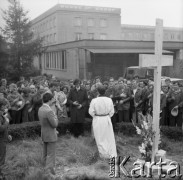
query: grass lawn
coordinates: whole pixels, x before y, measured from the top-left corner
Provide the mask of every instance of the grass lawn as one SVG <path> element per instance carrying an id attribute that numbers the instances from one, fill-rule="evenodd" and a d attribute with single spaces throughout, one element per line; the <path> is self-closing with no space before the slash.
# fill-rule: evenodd
<path id="1" fill-rule="evenodd" d="M 102 179 L 100 180 L 111 179 L 108 175 L 109 173 L 109 165 L 107 161 L 99 158 L 97 148 L 94 140 L 89 133 L 84 136 L 77 139 L 68 134 L 63 136 L 59 137 L 57 145 L 57 153 L 56 164 L 57 178 L 46 174 L 45 173 L 42 167 L 42 146 L 41 139 L 39 138 L 32 140 L 33 139 L 28 139 L 21 141 L 17 141 L 10 143 L 7 147 L 7 151 L 6 164 L 3 170 L 6 175 L 7 180 L 42 180 L 61 179 L 65 180 L 74 179 L 80 180 L 89 179 Z M 116 134 L 116 139 L 118 155 L 123 156 L 130 156 L 130 160 L 125 166 L 128 171 L 134 168 L 133 164 L 140 156 L 138 146 L 140 143 L 140 138 L 137 136 L 129 137 L 122 134 Z M 162 138 L 162 149 L 167 150 L 167 158 L 178 162 L 181 166 L 181 174 L 183 174 L 183 142 L 177 141 L 173 141 L 166 138 Z M 132 178 L 123 177 L 122 172 L 120 178 L 114 178 L 117 180 L 122 179 L 127 180 Z"/>

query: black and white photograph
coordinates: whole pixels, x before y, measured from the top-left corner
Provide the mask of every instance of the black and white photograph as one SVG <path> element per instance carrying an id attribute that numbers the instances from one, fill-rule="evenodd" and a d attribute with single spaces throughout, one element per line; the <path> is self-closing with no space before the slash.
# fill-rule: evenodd
<path id="1" fill-rule="evenodd" d="M 179 180 L 183 179 L 183 0 L 178 0 L 0 0 L 0 180 L 132 180 L 136 179 L 143 180 L 168 180 L 172 179 Z"/>

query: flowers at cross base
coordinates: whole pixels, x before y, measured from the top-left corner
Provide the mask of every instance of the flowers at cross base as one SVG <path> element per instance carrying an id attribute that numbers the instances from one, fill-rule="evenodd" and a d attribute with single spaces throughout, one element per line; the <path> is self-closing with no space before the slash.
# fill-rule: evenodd
<path id="1" fill-rule="evenodd" d="M 141 138 L 141 145 L 139 146 L 139 150 L 141 154 L 142 160 L 143 158 L 146 162 L 149 161 L 149 162 L 151 161 L 152 151 L 152 147 L 155 135 L 155 131 L 153 129 L 153 119 L 151 115 L 150 114 L 144 115 L 140 113 L 138 115 L 138 119 L 139 123 L 137 124 L 132 121 L 134 126 L 135 126 L 137 134 L 139 134 Z M 159 133 L 158 141 L 158 145 L 159 145 L 161 141 L 160 140 L 160 135 Z"/>

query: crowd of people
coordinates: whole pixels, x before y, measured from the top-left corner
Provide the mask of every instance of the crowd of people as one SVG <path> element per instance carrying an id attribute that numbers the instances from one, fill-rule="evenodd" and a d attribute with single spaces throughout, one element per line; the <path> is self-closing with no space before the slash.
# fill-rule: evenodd
<path id="1" fill-rule="evenodd" d="M 71 90 L 74 88 L 73 80 L 66 81 L 62 81 L 51 79 L 48 80 L 45 75 L 41 79 L 37 80 L 32 79 L 26 80 L 22 77 L 19 82 L 15 83 L 8 84 L 5 78 L 1 80 L 0 89 L 0 101 L 3 101 L 6 105 L 5 111 L 7 111 L 10 120 L 10 124 L 17 124 L 25 122 L 35 121 L 39 121 L 38 115 L 38 111 L 42 104 L 42 97 L 45 92 L 50 92 L 55 95 L 55 99 L 56 107 L 54 111 L 58 116 L 60 121 L 64 118 L 72 115 L 71 111 L 75 111 L 70 104 L 71 99 L 69 98 L 73 95 Z M 141 112 L 144 114 L 148 113 L 152 114 L 153 108 L 153 89 L 154 85 L 152 80 L 141 81 L 137 79 L 129 80 L 124 79 L 121 77 L 116 80 L 112 77 L 107 81 L 102 82 L 100 77 L 96 77 L 93 81 L 89 80 L 85 80 L 81 81 L 81 89 L 85 90 L 87 95 L 84 109 L 85 113 L 85 117 L 91 118 L 88 112 L 89 107 L 91 100 L 97 97 L 98 95 L 97 87 L 102 84 L 106 87 L 106 91 L 105 96 L 110 97 L 113 101 L 115 112 L 112 118 L 113 125 L 118 122 L 131 122 L 133 118 L 137 123 L 138 121 L 137 113 Z M 168 77 L 165 82 L 166 84 L 162 86 L 161 93 L 161 100 L 160 104 L 161 114 L 160 125 L 175 126 L 182 126 L 183 94 L 182 88 L 178 83 L 172 84 Z M 173 116 L 175 112 L 176 116 Z M 79 118 L 83 119 L 84 117 Z"/>
<path id="2" fill-rule="evenodd" d="M 0 166 L 4 164 L 6 151 L 6 143 L 8 139 L 11 140 L 11 136 L 8 136 L 7 131 L 8 124 L 16 124 L 34 121 L 40 121 L 41 125 L 41 135 L 43 142 L 43 155 L 44 163 L 49 167 L 54 167 L 55 163 L 55 153 L 57 137 L 57 132 L 56 128 L 59 121 L 64 121 L 65 118 L 70 117 L 71 123 L 71 133 L 76 137 L 84 134 L 84 127 L 83 125 L 86 117 L 93 119 L 92 124 L 93 132 L 100 155 L 101 154 L 106 157 L 108 156 L 117 157 L 115 141 L 113 129 L 117 122 L 133 122 L 138 123 L 139 120 L 138 115 L 140 113 L 144 115 L 153 113 L 153 93 L 154 83 L 151 79 L 142 81 L 136 77 L 132 80 L 127 80 L 121 77 L 116 80 L 111 76 L 107 81 L 102 81 L 100 77 L 97 77 L 93 80 L 84 80 L 74 79 L 76 80 L 63 81 L 53 78 L 49 79 L 45 76 L 42 76 L 36 79 L 24 80 L 26 79 L 22 77 L 19 82 L 8 84 L 6 79 L 1 79 L 0 90 Z M 160 104 L 160 125 L 182 127 L 183 117 L 183 89 L 179 83 L 172 83 L 168 77 L 161 89 Z"/>

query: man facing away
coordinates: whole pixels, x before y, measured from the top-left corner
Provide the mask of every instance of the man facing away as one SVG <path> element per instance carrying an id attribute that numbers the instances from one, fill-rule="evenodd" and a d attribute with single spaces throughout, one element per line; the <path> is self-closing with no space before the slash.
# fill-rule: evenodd
<path id="1" fill-rule="evenodd" d="M 89 114 L 93 117 L 93 121 L 92 123 L 94 135 L 99 152 L 100 156 L 100 157 L 105 158 L 117 157 L 116 145 L 114 135 L 113 129 L 111 121 L 111 117 L 113 116 L 114 112 L 114 106 L 111 98 L 106 97 L 104 96 L 105 92 L 105 87 L 101 85 L 101 86 L 98 87 L 99 97 L 96 98 L 92 100 L 90 106 L 89 110 Z"/>
<path id="2" fill-rule="evenodd" d="M 38 112 L 39 119 L 41 124 L 41 135 L 43 143 L 43 162 L 45 167 L 46 165 L 46 171 L 47 169 L 50 173 L 55 174 L 55 163 L 56 149 L 57 133 L 56 128 L 58 125 L 58 121 L 57 117 L 54 112 L 51 108 L 50 105 L 51 105 L 53 100 L 54 100 L 53 95 L 49 93 L 45 93 L 43 96 L 43 104 L 40 108 Z"/>

